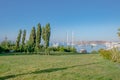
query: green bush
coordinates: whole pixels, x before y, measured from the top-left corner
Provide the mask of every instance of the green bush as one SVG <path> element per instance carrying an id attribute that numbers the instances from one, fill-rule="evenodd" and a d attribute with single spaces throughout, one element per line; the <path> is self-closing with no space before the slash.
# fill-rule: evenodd
<path id="1" fill-rule="evenodd" d="M 46 50 L 45 48 L 45 53 L 43 54 L 47 55 L 50 55 L 50 50 L 49 46 Z"/>
<path id="2" fill-rule="evenodd" d="M 4 50 L 0 45 L 0 53 L 4 51 Z"/>
<path id="3" fill-rule="evenodd" d="M 75 47 L 68 46 L 64 47 L 66 46 L 59 46 L 57 47 L 52 47 L 48 48 L 51 50 L 49 51 L 61 52 L 77 52 Z"/>
<path id="4" fill-rule="evenodd" d="M 116 62 L 120 62 L 120 52 L 118 48 L 114 48 L 112 49 L 111 50 L 111 54 L 112 58 L 111 56 L 112 60 L 112 61 Z"/>
<path id="5" fill-rule="evenodd" d="M 107 59 L 111 60 L 115 62 L 120 62 L 120 52 L 118 48 L 113 48 L 109 50 L 100 49 L 99 51 L 100 55 Z"/>
<path id="6" fill-rule="evenodd" d="M 64 46 L 60 46 L 58 47 L 60 52 L 66 52 L 66 48 Z"/>
<path id="7" fill-rule="evenodd" d="M 111 59 L 112 58 L 111 54 L 112 55 L 110 51 L 111 50 L 107 50 L 101 49 L 99 51 L 100 55 L 107 59 Z"/>
<path id="8" fill-rule="evenodd" d="M 98 54 L 99 52 L 94 50 L 90 52 L 92 53 L 90 54 Z"/>

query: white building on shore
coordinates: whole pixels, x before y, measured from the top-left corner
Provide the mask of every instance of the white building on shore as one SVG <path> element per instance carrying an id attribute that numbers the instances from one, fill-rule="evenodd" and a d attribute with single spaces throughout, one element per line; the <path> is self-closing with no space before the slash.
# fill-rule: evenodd
<path id="1" fill-rule="evenodd" d="M 107 50 L 114 48 L 120 48 L 120 42 L 108 42 L 106 43 L 105 44 Z"/>

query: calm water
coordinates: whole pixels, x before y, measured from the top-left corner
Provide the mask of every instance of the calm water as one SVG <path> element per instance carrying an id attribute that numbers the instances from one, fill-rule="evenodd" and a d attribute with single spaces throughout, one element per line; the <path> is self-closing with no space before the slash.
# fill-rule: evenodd
<path id="1" fill-rule="evenodd" d="M 94 50 L 97 51 L 100 49 L 105 49 L 107 47 L 103 44 L 96 44 L 96 46 L 93 46 L 89 44 L 87 45 L 74 45 L 74 46 L 77 50 L 79 53 L 81 49 L 86 49 L 88 53 L 89 52 L 90 52 Z M 61 46 L 67 46 L 67 44 L 65 43 L 58 43 L 60 47 Z M 53 45 L 52 43 L 51 46 Z"/>
<path id="2" fill-rule="evenodd" d="M 75 46 L 78 52 L 82 49 L 86 49 L 88 53 L 89 52 L 90 52 L 94 50 L 97 51 L 100 49 L 105 49 L 107 47 L 105 45 L 101 44 L 97 44 L 96 46 L 86 45 L 77 45 Z"/>

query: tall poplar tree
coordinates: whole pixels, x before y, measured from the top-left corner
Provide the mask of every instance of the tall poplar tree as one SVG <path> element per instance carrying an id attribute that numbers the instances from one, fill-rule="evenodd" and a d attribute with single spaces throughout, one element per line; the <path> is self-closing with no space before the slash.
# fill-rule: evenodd
<path id="1" fill-rule="evenodd" d="M 22 42 L 22 50 L 25 50 L 25 42 L 26 34 L 26 30 L 23 31 Z"/>
<path id="2" fill-rule="evenodd" d="M 44 46 L 46 49 L 46 30 L 44 26 L 42 28 L 42 38 L 44 42 Z"/>
<path id="3" fill-rule="evenodd" d="M 42 30 L 42 38 L 44 41 L 45 43 L 45 27 L 43 25 Z"/>
<path id="4" fill-rule="evenodd" d="M 50 24 L 48 24 L 50 23 L 46 24 L 46 48 L 50 47 L 49 46 L 50 38 L 51 33 L 50 28 Z"/>
<path id="5" fill-rule="evenodd" d="M 19 32 L 16 42 L 16 50 L 18 50 L 20 45 L 21 36 L 22 32 L 21 28 L 19 31 Z"/>
<path id="6" fill-rule="evenodd" d="M 22 46 L 26 45 L 25 44 L 26 32 L 26 30 L 23 31 L 22 42 Z"/>
<path id="7" fill-rule="evenodd" d="M 29 41 L 29 46 L 30 46 L 32 51 L 34 51 L 36 43 L 36 31 L 35 27 L 33 27 L 30 34 Z"/>
<path id="8" fill-rule="evenodd" d="M 39 22 L 37 26 L 36 39 L 36 50 L 38 50 L 40 46 L 41 40 L 41 30 L 42 32 L 41 28 L 41 24 Z"/>
<path id="9" fill-rule="evenodd" d="M 46 24 L 46 26 L 42 28 L 42 37 L 44 41 L 44 45 L 46 49 L 47 48 L 49 47 L 50 36 L 51 32 L 50 30 L 52 30 L 50 28 L 50 24 L 48 24 L 50 23 Z"/>

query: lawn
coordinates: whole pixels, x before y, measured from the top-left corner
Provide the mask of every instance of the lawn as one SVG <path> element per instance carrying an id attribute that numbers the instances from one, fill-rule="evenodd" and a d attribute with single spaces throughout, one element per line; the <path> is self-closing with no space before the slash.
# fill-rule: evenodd
<path id="1" fill-rule="evenodd" d="M 79 54 L 77 55 L 4 55 L 0 56 L 0 80 L 119 80 L 120 78 L 120 65 L 119 63 L 115 63 L 104 59 L 98 54 Z"/>

